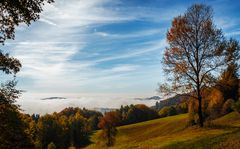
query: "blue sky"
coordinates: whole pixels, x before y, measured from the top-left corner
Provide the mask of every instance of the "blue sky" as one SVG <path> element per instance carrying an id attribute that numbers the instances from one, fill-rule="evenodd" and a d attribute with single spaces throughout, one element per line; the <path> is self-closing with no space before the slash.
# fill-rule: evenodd
<path id="1" fill-rule="evenodd" d="M 13 41 L 7 41 L 5 47 L 13 55 L 22 61 L 23 67 L 21 71 L 17 76 L 19 82 L 18 88 L 25 90 L 29 93 L 45 93 L 51 96 L 59 93 L 74 94 L 82 93 L 87 94 L 137 94 L 155 95 L 158 83 L 164 81 L 164 76 L 161 65 L 162 54 L 167 44 L 165 40 L 165 36 L 167 31 L 170 27 L 173 17 L 180 15 L 193 3 L 203 3 L 212 6 L 214 10 L 214 20 L 217 27 L 222 28 L 227 38 L 232 37 L 240 40 L 240 2 L 237 0 L 211 0 L 213 1 L 167 0 L 57 0 L 54 4 L 44 6 L 44 10 L 41 15 L 41 19 L 34 23 L 29 27 L 22 25 L 16 30 L 16 39 Z"/>

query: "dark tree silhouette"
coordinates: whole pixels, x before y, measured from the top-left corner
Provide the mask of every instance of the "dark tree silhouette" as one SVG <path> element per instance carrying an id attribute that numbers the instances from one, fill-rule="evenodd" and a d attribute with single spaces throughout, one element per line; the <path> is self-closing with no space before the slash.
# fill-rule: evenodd
<path id="1" fill-rule="evenodd" d="M 10 149 L 14 148 L 19 149 L 26 148 L 24 149 L 29 149 L 33 148 L 33 145 L 29 137 L 26 133 L 24 124 L 21 119 L 20 114 L 18 111 L 18 106 L 13 104 L 12 104 L 18 96 L 19 95 L 19 91 L 15 89 L 15 86 L 16 82 L 12 81 L 10 81 L 0 88 L 0 133 L 0 148 L 6 149 Z"/>
<path id="2" fill-rule="evenodd" d="M 116 126 L 120 120 L 120 113 L 116 112 L 112 111 L 114 112 L 110 112 L 106 113 L 104 117 L 102 117 L 98 125 L 102 130 L 100 135 L 102 136 L 100 136 L 103 140 L 104 138 L 105 144 L 106 146 L 110 146 L 114 145 L 115 141 L 115 137 L 117 134 L 117 130 Z"/>
<path id="3" fill-rule="evenodd" d="M 29 139 L 25 131 L 24 125 L 20 117 L 19 107 L 14 104 L 16 98 L 18 98 L 20 91 L 15 88 L 17 82 L 14 80 L 1 85 L 0 90 L 0 148 L 9 149 L 14 148 L 19 149 L 26 148 L 33 148 L 32 143 Z M 39 19 L 39 15 L 42 10 L 42 6 L 47 2 L 53 2 L 53 0 L 0 0 L 0 42 L 3 46 L 5 41 L 8 39 L 14 39 L 15 27 L 21 24 L 25 24 L 30 25 L 32 21 Z M 6 74 L 14 74 L 14 78 L 16 73 L 20 71 L 21 65 L 20 61 L 15 58 L 11 57 L 7 54 L 0 50 L 0 71 Z"/>
<path id="4" fill-rule="evenodd" d="M 29 25 L 31 24 L 31 21 L 35 21 L 39 19 L 39 16 L 42 11 L 42 7 L 44 4 L 44 3 L 48 2 L 50 3 L 54 1 L 54 0 L 7 0 L 2 0 L 4 1 L 0 1 L 0 43 L 2 43 L 3 44 L 6 39 L 14 39 L 15 35 L 15 27 L 22 23 Z"/>
<path id="5" fill-rule="evenodd" d="M 15 58 L 11 57 L 9 57 L 9 54 L 4 54 L 0 52 L 0 71 L 2 71 L 7 74 L 15 74 L 20 71 L 21 65 L 20 61 Z"/>
<path id="6" fill-rule="evenodd" d="M 227 63 L 227 67 L 223 72 L 220 77 L 220 78 L 217 83 L 219 90 L 221 90 L 224 94 L 224 98 L 227 99 L 234 99 L 235 101 L 238 100 L 239 95 L 238 91 L 239 87 L 239 65 L 240 53 L 239 55 L 240 50 L 240 46 L 237 40 L 233 39 L 229 39 L 231 40 L 225 42 L 226 46 L 225 55 L 226 55 L 225 60 L 226 65 Z"/>
<path id="7" fill-rule="evenodd" d="M 184 15 L 178 16 L 173 20 L 171 29 L 167 33 L 167 39 L 169 46 L 165 51 L 163 61 L 164 66 L 164 70 L 168 75 L 169 80 L 171 83 L 171 85 L 164 84 L 160 86 L 160 91 L 169 91 L 169 89 L 173 90 L 177 92 L 181 91 L 185 91 L 195 93 L 191 96 L 198 100 L 198 109 L 199 123 L 200 127 L 204 127 L 203 126 L 204 119 L 202 111 L 202 95 L 201 90 L 205 87 L 209 86 L 214 82 L 212 82 L 216 76 L 220 72 L 218 68 L 224 64 L 223 58 L 225 45 L 222 43 L 223 39 L 224 39 L 220 29 L 217 29 L 212 20 L 212 11 L 211 7 L 205 5 L 199 4 L 195 4 L 188 8 Z"/>

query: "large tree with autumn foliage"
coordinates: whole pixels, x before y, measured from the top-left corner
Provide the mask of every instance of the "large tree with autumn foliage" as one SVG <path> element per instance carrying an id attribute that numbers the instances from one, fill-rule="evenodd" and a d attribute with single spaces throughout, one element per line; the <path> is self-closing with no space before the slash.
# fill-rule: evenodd
<path id="1" fill-rule="evenodd" d="M 102 117 L 98 125 L 98 127 L 102 129 L 101 134 L 100 132 L 100 137 L 103 139 L 104 145 L 109 146 L 113 146 L 115 142 L 115 138 L 117 134 L 117 130 L 116 126 L 117 126 L 120 120 L 120 113 L 119 113 L 115 111 L 111 111 L 113 112 L 109 112 L 105 113 L 104 117 Z"/>
<path id="2" fill-rule="evenodd" d="M 195 4 L 190 7 L 187 10 L 183 15 L 178 16 L 173 19 L 171 28 L 167 33 L 167 39 L 169 46 L 165 51 L 163 59 L 164 71 L 168 73 L 169 82 L 161 86 L 162 91 L 166 91 L 170 89 L 179 93 L 179 92 L 186 91 L 193 94 L 189 95 L 198 100 L 198 108 L 199 124 L 201 128 L 204 122 L 204 118 L 202 110 L 202 89 L 212 85 L 213 81 L 220 73 L 219 69 L 224 63 L 224 49 L 225 47 L 223 43 L 224 38 L 220 29 L 216 28 L 213 22 L 213 11 L 211 7 L 206 5 L 200 4 Z"/>

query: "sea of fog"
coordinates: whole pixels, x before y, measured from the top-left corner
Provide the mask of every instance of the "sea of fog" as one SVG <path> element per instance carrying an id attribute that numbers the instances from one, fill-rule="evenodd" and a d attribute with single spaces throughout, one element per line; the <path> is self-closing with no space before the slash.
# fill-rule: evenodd
<path id="1" fill-rule="evenodd" d="M 105 94 L 107 95 L 101 94 L 96 95 L 86 94 L 35 94 L 23 93 L 23 95 L 18 99 L 17 100 L 16 104 L 20 105 L 20 107 L 24 113 L 28 113 L 31 114 L 35 113 L 42 114 L 57 112 L 61 111 L 62 110 L 67 107 L 78 107 L 82 108 L 84 107 L 88 109 L 105 108 L 120 108 L 121 105 L 140 104 L 144 104 L 148 106 L 151 106 L 155 104 L 156 100 L 137 100 L 134 98 L 142 98 L 151 97 L 151 95 L 129 95 Z M 51 97 L 64 97 L 64 99 L 47 99 Z"/>

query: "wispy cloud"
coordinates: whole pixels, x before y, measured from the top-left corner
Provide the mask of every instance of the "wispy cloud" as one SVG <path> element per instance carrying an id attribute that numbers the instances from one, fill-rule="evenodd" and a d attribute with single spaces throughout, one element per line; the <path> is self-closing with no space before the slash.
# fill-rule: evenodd
<path id="1" fill-rule="evenodd" d="M 135 32 L 122 34 L 116 34 L 104 32 L 97 32 L 96 30 L 95 34 L 99 36 L 113 39 L 131 38 L 144 37 L 153 35 L 160 34 L 166 31 L 161 28 L 157 28 L 159 29 L 152 29 Z"/>
<path id="2" fill-rule="evenodd" d="M 53 5 L 47 4 L 45 7 L 39 23 L 34 24 L 29 29 L 21 30 L 17 33 L 23 38 L 19 38 L 14 42 L 9 42 L 8 45 L 14 49 L 14 55 L 22 61 L 23 68 L 19 75 L 22 79 L 31 79 L 30 86 L 29 86 L 23 84 L 24 90 L 44 92 L 48 90 L 53 91 L 80 91 L 79 87 L 89 84 L 99 83 L 108 80 L 120 80 L 130 74 L 134 71 L 141 71 L 141 64 L 131 64 L 127 63 L 123 64 L 120 63 L 112 64 L 111 61 L 132 59 L 135 57 L 140 57 L 149 52 L 160 51 L 166 46 L 165 40 L 156 40 L 153 42 L 145 41 L 138 45 L 130 47 L 121 47 L 117 48 L 118 52 L 112 52 L 111 46 L 108 43 L 111 53 L 107 54 L 97 53 L 98 49 L 95 53 L 87 52 L 85 48 L 94 43 L 98 36 L 105 38 L 110 44 L 111 41 L 131 38 L 136 39 L 148 36 L 155 36 L 164 33 L 163 29 L 146 29 L 125 34 L 96 31 L 96 27 L 104 25 L 130 21 L 141 19 L 144 16 L 138 14 L 132 13 L 126 16 L 123 12 L 112 8 L 114 6 L 122 2 L 106 0 L 94 0 L 90 1 L 84 0 L 80 1 L 76 0 L 71 0 L 71 2 L 67 1 L 57 1 Z M 110 63 L 111 65 L 105 68 L 97 67 L 103 63 Z M 95 59 L 85 59 L 89 56 L 83 57 L 84 53 Z M 153 18 L 153 14 L 149 15 L 148 16 Z M 147 13 L 145 13 L 145 17 L 147 17 Z"/>
<path id="3" fill-rule="evenodd" d="M 123 72 L 127 72 L 136 70 L 139 66 L 135 65 L 120 65 L 115 67 L 114 67 L 110 70 L 113 72 L 118 72 L 116 73 Z"/>
<path id="4" fill-rule="evenodd" d="M 240 30 L 236 30 L 234 31 L 228 32 L 224 35 L 229 36 L 235 36 L 240 35 Z"/>
<path id="5" fill-rule="evenodd" d="M 97 62 L 101 62 L 114 60 L 119 59 L 124 59 L 134 57 L 145 54 L 146 53 L 158 50 L 160 51 L 164 51 L 163 50 L 167 45 L 166 41 L 164 40 L 166 39 L 162 39 L 162 40 L 155 41 L 155 43 L 150 45 L 151 46 L 147 46 L 143 48 L 141 48 L 137 47 L 136 50 L 132 49 L 129 49 L 127 50 L 131 52 L 129 52 L 121 54 L 117 54 L 112 56 L 103 58 L 96 61 Z"/>
<path id="6" fill-rule="evenodd" d="M 50 25 L 57 26 L 57 24 L 56 24 L 53 22 L 52 22 L 49 20 L 42 18 L 41 17 L 39 21 L 46 23 Z"/>

